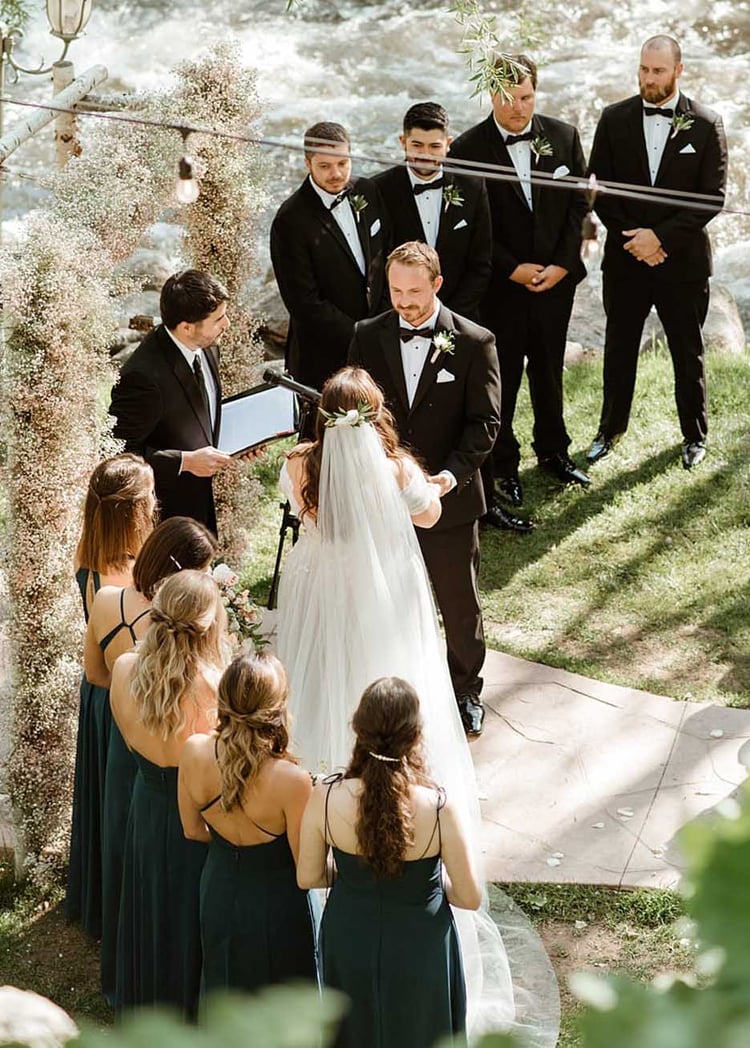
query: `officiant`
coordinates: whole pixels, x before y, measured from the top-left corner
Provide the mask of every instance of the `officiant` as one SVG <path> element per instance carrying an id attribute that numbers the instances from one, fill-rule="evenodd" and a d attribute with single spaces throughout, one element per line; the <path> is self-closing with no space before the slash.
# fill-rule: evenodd
<path id="1" fill-rule="evenodd" d="M 147 335 L 123 367 L 118 382 L 113 388 L 109 413 L 115 417 L 114 436 L 125 441 L 125 449 L 143 456 L 153 469 L 161 519 L 176 516 L 191 516 L 216 533 L 216 517 L 213 492 L 213 477 L 232 462 L 231 456 L 217 449 L 221 422 L 221 389 L 218 342 L 229 326 L 226 289 L 208 273 L 187 268 L 167 279 L 160 296 L 160 311 L 163 323 Z"/>

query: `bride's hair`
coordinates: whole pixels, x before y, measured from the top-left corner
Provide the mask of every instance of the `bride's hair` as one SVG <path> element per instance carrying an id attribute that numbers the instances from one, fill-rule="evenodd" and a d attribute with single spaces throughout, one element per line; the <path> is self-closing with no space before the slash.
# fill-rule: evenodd
<path id="1" fill-rule="evenodd" d="M 226 665 L 226 614 L 216 583 L 208 574 L 194 570 L 184 570 L 168 578 L 157 591 L 152 602 L 151 624 L 137 649 L 137 659 L 130 690 L 146 730 L 166 740 L 183 730 L 188 720 L 183 700 L 190 697 L 191 686 L 203 667 L 221 669 Z"/>
<path id="2" fill-rule="evenodd" d="M 265 761 L 270 758 L 289 758 L 287 751 L 289 740 L 287 705 L 288 691 L 287 675 L 281 662 L 271 653 L 246 652 L 237 656 L 223 673 L 218 692 L 218 721 L 216 753 L 221 780 L 221 801 L 225 811 L 241 806 L 247 786 L 256 775 Z"/>
<path id="3" fill-rule="evenodd" d="M 302 445 L 290 453 L 289 457 L 305 456 L 304 479 L 301 488 L 304 512 L 317 512 L 319 501 L 319 483 L 323 444 L 326 433 L 326 413 L 332 414 L 366 405 L 373 411 L 370 421 L 375 428 L 388 458 L 396 460 L 406 458 L 409 454 L 401 447 L 392 415 L 385 405 L 383 392 L 365 369 L 354 367 L 345 367 L 330 377 L 323 386 L 316 423 L 316 440 L 311 444 Z"/>
<path id="4" fill-rule="evenodd" d="M 356 833 L 361 856 L 379 877 L 394 877 L 400 872 L 405 853 L 414 843 L 413 816 L 409 789 L 416 784 L 429 785 L 422 752 L 422 727 L 417 693 L 409 683 L 398 677 L 383 677 L 370 684 L 364 692 L 351 723 L 356 737 L 353 753 L 344 777 L 358 779 L 363 784 L 359 799 Z"/>

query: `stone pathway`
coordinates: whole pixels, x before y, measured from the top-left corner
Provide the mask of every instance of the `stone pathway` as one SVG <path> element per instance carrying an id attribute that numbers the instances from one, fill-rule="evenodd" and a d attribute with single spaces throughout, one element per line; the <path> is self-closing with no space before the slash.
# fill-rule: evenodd
<path id="1" fill-rule="evenodd" d="M 683 864 L 674 839 L 681 827 L 731 796 L 747 775 L 745 764 L 750 765 L 750 710 L 735 710 L 708 704 L 688 703 L 596 681 L 490 650 L 485 664 L 483 700 L 487 711 L 484 734 L 471 744 L 479 785 L 484 825 L 485 877 L 492 881 L 580 883 L 621 887 L 675 887 Z M 9 808 L 0 788 L 0 851 L 13 845 Z M 266 613 L 271 628 L 276 613 Z"/>
<path id="2" fill-rule="evenodd" d="M 624 887 L 675 887 L 683 864 L 674 838 L 682 826 L 709 811 L 733 793 L 746 776 L 750 758 L 750 711 L 679 701 L 613 685 L 490 651 L 484 669 L 485 732 L 471 745 L 480 788 L 484 826 L 485 876 L 492 881 L 580 883 Z"/>

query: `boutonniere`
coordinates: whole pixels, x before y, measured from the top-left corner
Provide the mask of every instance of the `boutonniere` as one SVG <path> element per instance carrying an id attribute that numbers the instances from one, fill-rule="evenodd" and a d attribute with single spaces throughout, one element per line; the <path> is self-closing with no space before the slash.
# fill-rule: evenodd
<path id="1" fill-rule="evenodd" d="M 463 197 L 459 188 L 455 183 L 447 183 L 443 189 L 444 213 L 447 212 L 448 206 L 462 207 L 464 202 Z"/>
<path id="2" fill-rule="evenodd" d="M 435 364 L 440 354 L 453 355 L 455 352 L 455 333 L 447 331 L 439 331 L 433 338 L 432 343 L 434 347 L 434 352 L 429 363 Z"/>
<path id="3" fill-rule="evenodd" d="M 368 207 L 368 201 L 363 195 L 350 195 L 349 200 L 357 221 L 359 222 L 361 213 Z"/>
<path id="4" fill-rule="evenodd" d="M 672 125 L 671 139 L 675 138 L 678 133 L 682 131 L 688 131 L 694 125 L 694 119 L 685 113 L 676 113 L 673 118 Z"/>
<path id="5" fill-rule="evenodd" d="M 530 143 L 530 147 L 536 159 L 535 161 L 537 164 L 541 157 L 549 157 L 553 156 L 553 150 L 551 145 L 547 139 L 542 133 L 533 138 Z"/>

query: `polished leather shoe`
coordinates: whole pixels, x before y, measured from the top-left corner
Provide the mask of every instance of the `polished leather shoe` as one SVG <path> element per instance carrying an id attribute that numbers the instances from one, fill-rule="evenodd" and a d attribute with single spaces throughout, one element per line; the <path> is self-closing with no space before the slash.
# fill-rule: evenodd
<path id="1" fill-rule="evenodd" d="M 689 470 L 698 465 L 704 460 L 706 453 L 705 445 L 701 442 L 683 442 L 682 449 L 682 464 L 685 469 Z"/>
<path id="2" fill-rule="evenodd" d="M 564 452 L 539 461 L 539 466 L 564 484 L 577 484 L 582 487 L 587 487 L 590 483 L 590 478 L 578 468 L 573 460 Z"/>
<path id="3" fill-rule="evenodd" d="M 599 461 L 608 455 L 614 446 L 616 439 L 607 437 L 603 433 L 598 433 L 595 437 L 586 455 L 587 462 L 593 464 Z"/>
<path id="4" fill-rule="evenodd" d="M 492 527 L 500 530 L 511 531 L 519 533 L 525 533 L 531 531 L 534 526 L 532 521 L 519 518 L 514 516 L 499 506 L 491 506 L 483 516 L 478 519 L 481 525 Z"/>
<path id="5" fill-rule="evenodd" d="M 461 696 L 457 701 L 462 722 L 465 732 L 468 737 L 478 737 L 482 732 L 485 713 L 481 702 L 478 697 L 472 696 Z"/>
<path id="6" fill-rule="evenodd" d="M 504 476 L 496 479 L 495 486 L 497 491 L 507 502 L 516 507 L 521 506 L 523 499 L 523 491 L 519 480 L 517 476 Z"/>

